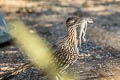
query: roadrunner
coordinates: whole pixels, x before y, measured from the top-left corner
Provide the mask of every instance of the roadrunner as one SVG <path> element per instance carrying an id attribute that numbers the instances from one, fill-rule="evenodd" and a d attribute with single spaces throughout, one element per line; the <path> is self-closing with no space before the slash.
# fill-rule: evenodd
<path id="1" fill-rule="evenodd" d="M 65 70 L 66 69 L 71 65 L 78 59 L 79 55 L 78 45 L 82 46 L 81 45 L 81 41 L 84 41 L 82 42 L 86 41 L 85 36 L 86 31 L 87 27 L 87 23 L 93 23 L 93 20 L 90 18 L 85 18 L 81 19 L 78 17 L 70 17 L 66 20 L 67 34 L 64 38 L 64 39 L 60 41 L 56 44 L 57 50 L 56 49 L 54 56 L 53 54 L 54 58 L 54 61 L 58 68 L 59 72 L 61 72 Z M 78 34 L 77 29 L 78 28 L 80 28 L 80 34 Z M 59 78 L 59 74 L 58 77 L 56 78 Z"/>
<path id="2" fill-rule="evenodd" d="M 78 45 L 81 45 L 81 42 L 85 41 L 85 35 L 87 27 L 88 22 L 89 23 L 93 23 L 93 20 L 90 18 L 84 18 L 80 19 L 79 17 L 70 17 L 66 20 L 67 34 L 63 39 L 64 40 L 59 41 L 53 48 L 55 49 L 55 52 L 53 54 L 53 59 L 52 63 L 53 62 L 56 64 L 58 73 L 55 75 L 57 75 L 56 78 L 58 80 L 62 80 L 60 76 L 60 73 L 65 70 L 71 65 L 78 59 L 79 55 Z M 78 34 L 77 28 L 81 29 L 80 30 L 80 31 Z M 27 66 L 29 67 L 25 69 L 27 69 L 32 66 Z M 19 71 L 17 74 L 20 72 L 18 68 L 18 72 Z"/>

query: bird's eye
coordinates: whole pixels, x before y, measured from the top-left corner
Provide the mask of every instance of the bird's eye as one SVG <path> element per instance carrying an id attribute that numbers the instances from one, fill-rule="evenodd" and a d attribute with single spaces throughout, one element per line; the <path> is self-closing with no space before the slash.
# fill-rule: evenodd
<path id="1" fill-rule="evenodd" d="M 75 23 L 75 22 L 74 18 L 72 21 L 71 19 L 71 23 Z"/>
<path id="2" fill-rule="evenodd" d="M 74 23 L 75 25 L 78 19 L 77 17 L 71 17 L 67 19 L 66 22 L 67 27 L 70 26 L 74 25 Z"/>

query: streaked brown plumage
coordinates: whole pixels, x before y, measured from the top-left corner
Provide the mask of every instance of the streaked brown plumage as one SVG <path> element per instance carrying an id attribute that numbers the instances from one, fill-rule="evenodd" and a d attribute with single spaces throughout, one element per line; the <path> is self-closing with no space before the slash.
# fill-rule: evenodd
<path id="1" fill-rule="evenodd" d="M 80 38 L 84 41 L 85 38 L 84 38 L 87 26 L 87 23 L 91 23 L 93 22 L 92 19 L 88 18 L 85 18 L 80 20 L 80 18 L 78 17 L 71 17 L 66 20 L 67 34 L 64 38 L 64 39 L 57 43 L 56 45 L 57 49 L 53 55 L 54 57 L 54 61 L 56 64 L 58 68 L 58 71 L 61 72 L 66 69 L 71 65 L 78 59 L 79 55 L 78 45 L 78 41 L 80 41 L 79 42 L 81 45 L 81 41 L 78 40 L 78 35 L 77 30 L 77 29 L 80 25 L 80 29 L 81 33 L 79 37 Z"/>
<path id="2" fill-rule="evenodd" d="M 87 21 L 88 23 L 92 23 L 92 19 L 88 18 L 85 18 L 80 20 L 80 18 L 78 17 L 71 17 L 66 20 L 67 33 L 68 34 L 64 37 L 65 38 L 56 44 L 57 48 L 56 53 L 55 51 L 56 55 L 55 53 L 55 59 L 56 59 L 58 60 L 54 60 L 59 67 L 65 67 L 73 64 L 77 59 L 79 55 L 79 51 L 77 45 L 78 47 L 78 41 L 79 41 L 77 37 L 78 37 L 79 34 L 77 34 L 77 28 L 80 27 L 78 26 L 83 27 L 83 28 L 84 29 L 79 31 L 83 31 L 81 35 L 81 37 L 83 40 L 85 35 L 84 31 L 86 27 L 82 26 L 80 26 L 82 23 L 82 21 Z"/>
<path id="3" fill-rule="evenodd" d="M 58 67 L 63 69 L 68 67 L 68 66 L 72 64 L 77 60 L 79 53 L 77 46 L 78 43 L 77 38 L 77 30 L 76 29 L 78 25 L 75 25 L 77 26 L 74 25 L 79 23 L 79 18 L 77 17 L 71 17 L 67 19 L 66 24 L 67 30 L 67 34 L 62 41 L 61 41 L 56 44 L 57 48 L 57 49 L 55 53 L 55 59 L 54 60 L 58 66 Z"/>
<path id="4" fill-rule="evenodd" d="M 85 38 L 84 38 L 87 26 L 87 23 L 91 23 L 93 22 L 92 19 L 88 18 L 85 18 L 81 19 L 78 17 L 70 17 L 66 20 L 67 34 L 63 39 L 63 40 L 60 41 L 52 48 L 56 50 L 55 51 L 53 54 L 53 59 L 52 63 L 53 62 L 56 64 L 58 73 L 61 72 L 66 69 L 71 65 L 78 59 L 79 54 L 78 45 L 78 41 L 81 45 L 81 40 L 83 40 L 83 42 Z M 80 34 L 77 33 L 77 28 L 80 28 Z M 78 36 L 79 34 L 80 41 L 78 40 Z M 27 67 L 26 69 L 28 69 Z"/>

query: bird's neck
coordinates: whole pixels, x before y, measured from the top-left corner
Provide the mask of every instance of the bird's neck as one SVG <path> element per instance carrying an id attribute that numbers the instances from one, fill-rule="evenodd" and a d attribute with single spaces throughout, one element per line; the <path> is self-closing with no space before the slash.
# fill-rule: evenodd
<path id="1" fill-rule="evenodd" d="M 72 27 L 67 29 L 67 34 L 66 38 L 69 42 L 74 43 L 76 44 L 77 40 L 77 34 L 76 27 Z"/>

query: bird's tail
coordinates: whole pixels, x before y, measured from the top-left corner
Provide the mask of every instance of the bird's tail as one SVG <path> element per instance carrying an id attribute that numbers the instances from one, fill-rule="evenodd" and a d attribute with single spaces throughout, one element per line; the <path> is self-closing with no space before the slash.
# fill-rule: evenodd
<path id="1" fill-rule="evenodd" d="M 4 74 L 0 76 L 0 80 L 9 80 L 13 78 L 14 77 L 19 74 L 32 67 L 34 65 L 30 63 L 26 63 L 28 64 L 25 64 L 22 66 L 16 69 L 15 70 L 8 73 Z"/>

